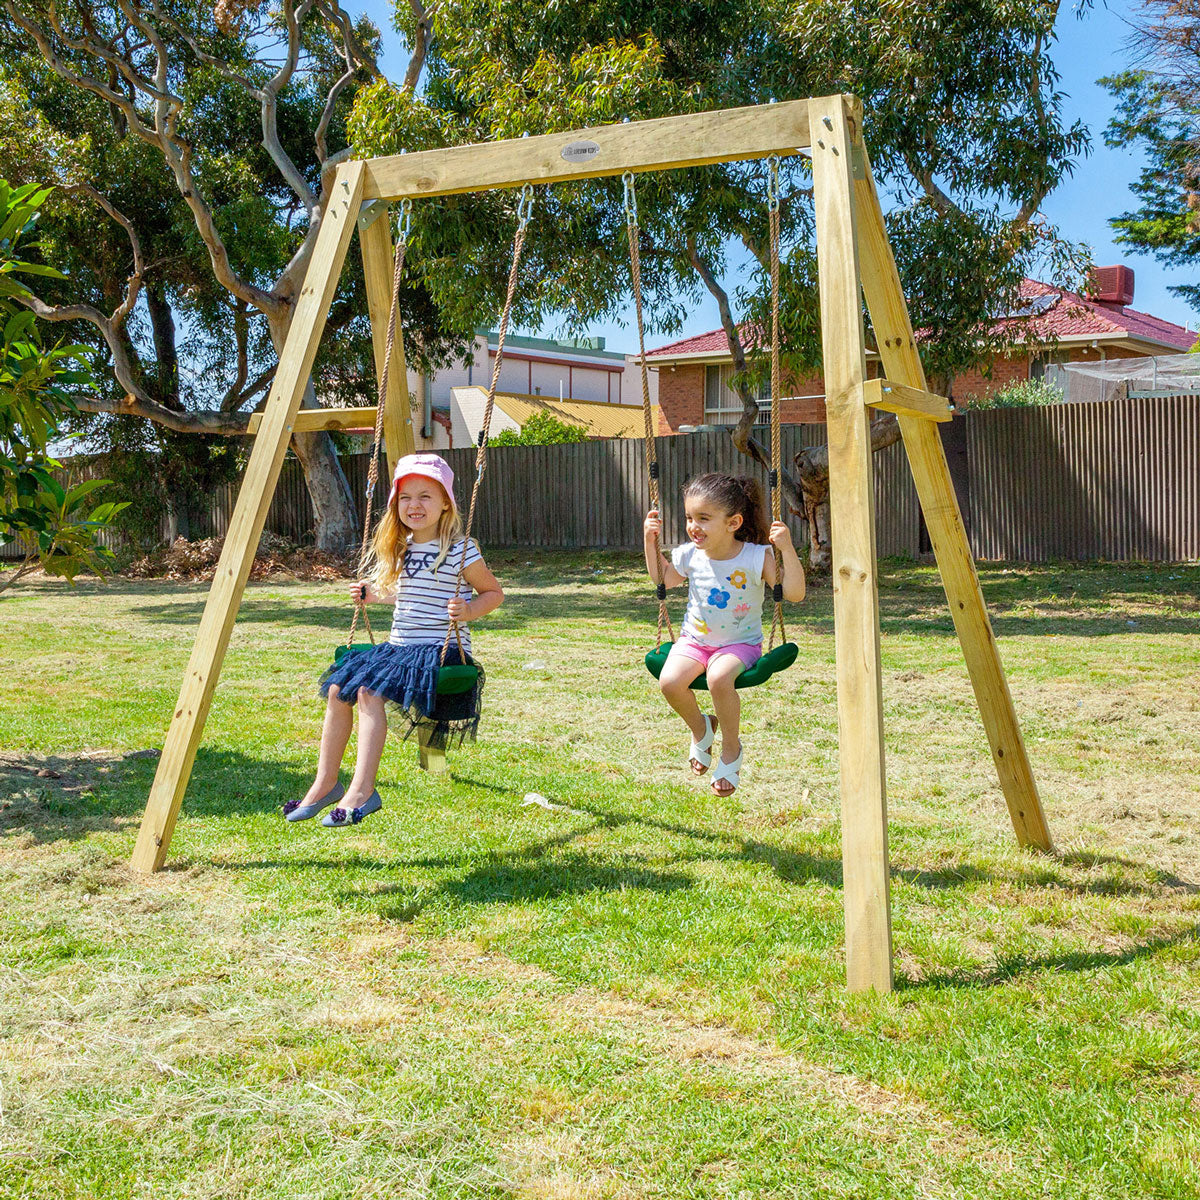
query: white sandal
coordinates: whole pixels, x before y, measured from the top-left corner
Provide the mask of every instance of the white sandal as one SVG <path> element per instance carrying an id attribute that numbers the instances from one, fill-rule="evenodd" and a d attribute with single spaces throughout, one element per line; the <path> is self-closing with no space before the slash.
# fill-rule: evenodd
<path id="1" fill-rule="evenodd" d="M 717 730 L 717 722 L 716 718 L 707 714 L 703 714 L 706 725 L 706 734 L 698 741 L 693 740 L 690 745 L 688 763 L 696 776 L 701 776 L 707 772 L 712 762 L 711 750 Z M 691 766 L 693 761 L 699 764 L 702 769 L 698 770 Z"/>
<path id="2" fill-rule="evenodd" d="M 742 765 L 744 749 L 744 745 L 739 748 L 738 757 L 730 763 L 719 761 L 712 774 L 711 788 L 716 796 L 724 797 L 732 795 L 740 783 L 740 770 Z M 718 782 L 727 782 L 733 785 L 728 792 L 718 790 L 716 786 Z"/>

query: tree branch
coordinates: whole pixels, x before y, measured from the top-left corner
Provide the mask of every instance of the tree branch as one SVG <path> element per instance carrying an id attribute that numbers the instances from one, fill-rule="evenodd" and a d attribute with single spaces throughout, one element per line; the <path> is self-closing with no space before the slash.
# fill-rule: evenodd
<path id="1" fill-rule="evenodd" d="M 717 279 L 709 264 L 698 251 L 694 233 L 688 233 L 687 240 L 688 259 L 717 303 L 722 325 L 733 360 L 736 373 L 743 374 L 746 369 L 745 353 L 739 329 L 734 319 L 727 294 Z M 744 410 L 731 433 L 731 438 L 739 451 L 767 469 L 771 469 L 771 458 L 766 448 L 751 435 L 752 428 L 760 417 L 757 401 L 741 383 L 737 389 Z M 789 507 L 795 513 L 804 512 L 802 494 L 798 483 L 784 467 L 780 472 L 780 484 Z"/>
<path id="2" fill-rule="evenodd" d="M 310 12 L 316 0 L 302 0 L 296 7 L 291 0 L 283 0 L 282 12 L 287 31 L 287 51 L 277 72 L 260 92 L 263 145 L 288 185 L 302 201 L 311 214 L 319 203 L 318 198 L 294 162 L 284 149 L 279 138 L 277 120 L 279 94 L 290 81 L 298 63 L 301 46 L 300 25 Z"/>
<path id="3" fill-rule="evenodd" d="M 201 433 L 231 436 L 239 436 L 248 434 L 249 414 L 217 411 L 188 412 L 171 409 L 149 398 L 128 394 L 120 398 L 111 398 L 95 396 L 74 396 L 73 401 L 80 411 L 98 414 L 129 415 L 143 417 L 172 430 L 183 433 Z"/>
<path id="4" fill-rule="evenodd" d="M 85 75 L 61 61 L 46 30 L 34 24 L 17 10 L 12 0 L 3 0 L 6 13 L 33 38 L 48 66 L 67 82 L 88 91 L 116 106 L 127 118 L 134 133 L 161 151 L 207 248 L 216 280 L 235 296 L 269 315 L 280 316 L 284 306 L 277 297 L 242 278 L 233 268 L 209 205 L 202 199 L 191 167 L 191 148 L 176 132 L 182 102 L 165 88 L 170 68 L 165 44 L 155 30 L 150 38 L 157 55 L 155 83 L 134 71 L 124 73 L 131 86 L 156 100 L 154 126 L 148 125 L 133 100 L 91 76 Z M 104 45 L 96 38 L 77 43 L 61 34 L 61 25 L 51 9 L 51 24 L 66 46 L 80 46 L 78 52 L 109 62 Z M 149 28 L 143 18 L 138 17 L 137 28 Z M 126 13 L 129 0 L 120 0 L 122 11 Z"/>
<path id="5" fill-rule="evenodd" d="M 416 33 L 409 64 L 404 79 L 403 88 L 410 92 L 415 92 L 426 59 L 428 47 L 432 34 L 432 22 L 422 0 L 410 0 L 410 7 L 416 22 Z"/>

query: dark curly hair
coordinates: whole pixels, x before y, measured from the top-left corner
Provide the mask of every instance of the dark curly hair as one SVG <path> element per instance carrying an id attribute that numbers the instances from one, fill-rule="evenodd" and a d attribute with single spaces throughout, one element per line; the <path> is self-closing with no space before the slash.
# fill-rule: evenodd
<path id="1" fill-rule="evenodd" d="M 767 544 L 769 526 L 762 486 L 753 477 L 728 475 L 722 473 L 710 472 L 692 478 L 684 487 L 684 497 L 703 499 L 728 515 L 740 514 L 744 520 L 734 536 L 740 541 L 755 544 Z"/>

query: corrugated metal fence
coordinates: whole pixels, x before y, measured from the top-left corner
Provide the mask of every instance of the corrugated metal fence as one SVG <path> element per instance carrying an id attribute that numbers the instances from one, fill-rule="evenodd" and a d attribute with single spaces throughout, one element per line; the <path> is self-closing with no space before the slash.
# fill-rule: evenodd
<path id="1" fill-rule="evenodd" d="M 1183 395 L 971 413 L 965 417 L 969 471 L 969 522 L 974 552 L 978 558 L 1038 562 L 1052 559 L 1130 561 L 1182 561 L 1200 558 L 1200 395 Z"/>
<path id="2" fill-rule="evenodd" d="M 1200 395 L 973 412 L 955 419 L 952 437 L 964 450 L 949 455 L 976 557 L 1035 562 L 1048 560 L 1175 561 L 1200 559 Z M 639 548 L 648 495 L 641 442 L 630 438 L 551 446 L 493 448 L 481 490 L 476 532 L 484 546 Z M 755 474 L 765 486 L 767 473 L 739 454 L 726 433 L 717 432 L 657 439 L 668 544 L 684 540 L 681 487 L 690 475 L 709 470 Z M 883 556 L 915 556 L 924 546 L 919 509 L 902 445 L 875 455 L 878 552 Z M 288 459 L 267 518 L 268 529 L 298 542 L 311 537 L 312 511 L 299 462 Z M 236 483 L 217 488 L 205 509 L 188 514 L 179 531 L 195 539 L 225 533 L 236 496 Z M 802 448 L 823 441 L 823 425 L 792 425 L 782 431 L 785 464 Z M 460 499 L 466 501 L 474 472 L 474 447 L 444 452 L 456 474 Z M 355 500 L 360 504 L 367 478 L 367 454 L 342 459 Z M 803 521 L 792 525 L 799 545 L 808 537 Z"/>

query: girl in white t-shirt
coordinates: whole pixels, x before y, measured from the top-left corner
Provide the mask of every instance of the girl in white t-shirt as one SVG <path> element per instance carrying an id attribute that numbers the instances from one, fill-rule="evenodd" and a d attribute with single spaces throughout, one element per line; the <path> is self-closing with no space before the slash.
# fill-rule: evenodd
<path id="1" fill-rule="evenodd" d="M 431 747 L 444 747 L 448 738 L 473 737 L 479 718 L 483 673 L 481 667 L 473 689 L 456 695 L 438 695 L 437 680 L 451 621 L 458 625 L 458 636 L 450 638 L 444 664 L 473 663 L 467 624 L 495 609 L 504 599 L 502 589 L 472 541 L 467 544 L 454 496 L 452 469 L 439 455 L 424 453 L 405 456 L 398 462 L 387 506 L 373 540 L 371 578 L 350 585 L 351 598 L 357 603 L 395 602 L 389 640 L 345 655 L 324 673 L 319 687 L 327 702 L 316 777 L 306 796 L 286 802 L 283 815 L 291 822 L 309 819 L 332 805 L 321 824 L 333 828 L 349 828 L 383 806 L 375 782 L 388 728 L 386 701 L 410 726 L 425 726 Z M 346 789 L 337 779 L 351 733 L 356 705 L 360 713 L 356 769 Z M 456 594 L 459 569 L 471 594 L 471 600 Z"/>
<path id="2" fill-rule="evenodd" d="M 762 656 L 762 607 L 766 585 L 776 584 L 773 545 L 782 555 L 784 598 L 795 603 L 805 598 L 806 578 L 786 523 L 768 524 L 761 486 L 752 478 L 710 473 L 693 478 L 683 490 L 689 542 L 675 549 L 667 562 L 658 548 L 662 527 L 658 510 L 649 511 L 644 524 L 646 562 L 651 579 L 670 588 L 688 583 L 688 605 L 680 636 L 673 646 L 658 680 L 663 694 L 692 732 L 689 763 L 695 775 L 703 775 L 712 763 L 711 750 L 718 727 L 722 730 L 722 753 L 711 782 L 714 793 L 729 796 L 739 784 L 743 747 L 739 736 L 740 704 L 735 679 Z M 689 686 L 702 672 L 706 674 L 716 716 L 703 715 Z"/>

